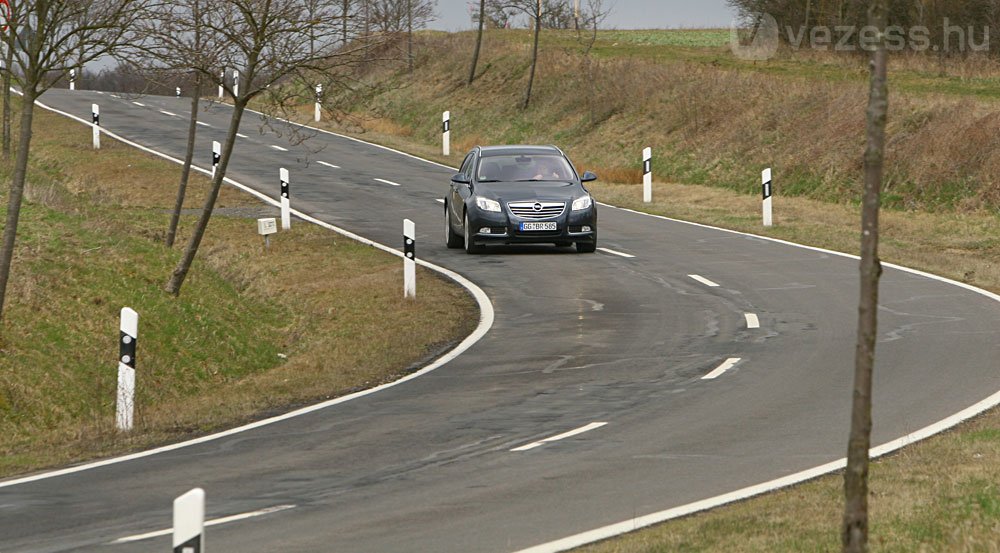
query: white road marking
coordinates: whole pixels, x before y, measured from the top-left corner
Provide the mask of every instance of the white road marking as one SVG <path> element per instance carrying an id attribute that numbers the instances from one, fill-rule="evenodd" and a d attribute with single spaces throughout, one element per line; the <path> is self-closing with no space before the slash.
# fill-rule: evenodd
<path id="1" fill-rule="evenodd" d="M 284 152 L 289 150 L 280 146 L 275 145 L 271 145 L 270 147 L 276 150 Z"/>
<path id="2" fill-rule="evenodd" d="M 636 256 L 602 247 L 599 247 L 598 250 L 603 252 L 609 254 L 626 258 L 635 258 Z"/>
<path id="3" fill-rule="evenodd" d="M 280 505 L 259 510 L 206 521 L 204 527 L 219 525 L 246 519 L 270 514 L 294 508 L 297 505 Z M 111 542 L 111 544 L 118 544 L 139 541 L 172 534 L 173 528 L 169 528 L 162 530 L 123 537 Z"/>
<path id="4" fill-rule="evenodd" d="M 237 136 L 241 138 L 248 138 L 248 136 L 241 133 L 236 133 Z"/>
<path id="5" fill-rule="evenodd" d="M 205 123 L 201 121 L 196 121 L 197 125 L 208 127 L 211 127 L 212 125 Z"/>
<path id="6" fill-rule="evenodd" d="M 445 200 L 440 198 L 436 199 L 436 200 L 438 203 L 445 204 Z"/>
<path id="7" fill-rule="evenodd" d="M 747 327 L 749 329 L 755 329 L 760 328 L 760 324 L 759 319 L 757 315 L 752 313 L 746 313 L 745 316 Z"/>
<path id="8" fill-rule="evenodd" d="M 104 95 L 104 92 L 99 91 L 95 92 L 99 95 Z"/>
<path id="9" fill-rule="evenodd" d="M 142 107 L 146 107 L 145 104 L 135 101 L 132 102 L 132 103 L 137 106 Z"/>
<path id="10" fill-rule="evenodd" d="M 160 110 L 160 113 L 164 114 L 168 116 L 176 117 L 178 116 L 174 113 L 167 111 L 163 110 Z"/>
<path id="11" fill-rule="evenodd" d="M 336 169 L 340 169 L 340 167 L 336 165 L 323 161 L 317 161 L 318 164 L 326 166 L 332 168 Z"/>
<path id="12" fill-rule="evenodd" d="M 714 370 L 706 375 L 702 377 L 702 380 L 712 380 L 717 378 L 727 371 L 734 367 L 737 363 L 741 361 L 741 358 L 728 358 L 724 363 Z"/>
<path id="13" fill-rule="evenodd" d="M 719 284 L 712 281 L 699 275 L 691 274 L 689 277 L 707 286 L 712 287 L 719 287 Z"/>
<path id="14" fill-rule="evenodd" d="M 535 442 L 509 450 L 512 452 L 526 451 L 543 445 L 552 442 L 557 441 L 599 428 L 605 426 L 608 422 L 594 422 L 579 428 L 554 436 Z"/>
<path id="15" fill-rule="evenodd" d="M 394 186 L 402 186 L 399 184 L 388 180 L 377 178 L 373 180 L 380 182 Z"/>

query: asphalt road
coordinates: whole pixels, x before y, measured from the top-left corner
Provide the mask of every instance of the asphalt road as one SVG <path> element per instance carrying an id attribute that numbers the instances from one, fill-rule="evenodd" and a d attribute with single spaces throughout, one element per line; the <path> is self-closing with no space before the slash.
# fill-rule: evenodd
<path id="1" fill-rule="evenodd" d="M 516 550 L 773 479 L 841 458 L 846 448 L 856 320 L 857 261 L 821 252 L 605 207 L 600 208 L 600 246 L 635 256 L 581 255 L 548 247 L 505 249 L 474 257 L 443 247 L 442 204 L 451 170 L 343 138 L 320 134 L 299 145 L 258 128 L 259 117 L 248 113 L 228 176 L 276 198 L 279 166 L 290 168 L 292 205 L 303 212 L 385 244 L 400 246 L 402 219 L 416 221 L 419 256 L 468 276 L 491 296 L 497 317 L 488 335 L 460 357 L 426 376 L 369 396 L 255 430 L 150 457 L 0 489 L 0 552 L 165 551 L 171 538 L 162 536 L 108 546 L 114 540 L 170 527 L 172 499 L 196 485 L 206 489 L 209 519 L 292 505 L 284 510 L 208 528 L 209 551 L 425 551 L 460 552 Z M 888 441 L 940 420 L 1000 390 L 1000 304 L 966 289 L 890 268 L 883 277 L 875 400 L 875 444 Z M 102 126 L 142 144 L 179 157 L 183 151 L 188 100 L 156 97 L 125 99 L 89 92 L 52 90 L 41 101 L 88 119 L 91 102 L 100 102 Z M 232 108 L 218 105 L 202 112 L 197 163 L 210 165 L 210 142 L 223 136 Z M 511 450 L 597 422 L 607 424 L 529 449 Z M 715 379 L 702 379 L 733 357 L 741 360 Z M 748 328 L 747 313 L 757 315 L 761 328 Z"/>

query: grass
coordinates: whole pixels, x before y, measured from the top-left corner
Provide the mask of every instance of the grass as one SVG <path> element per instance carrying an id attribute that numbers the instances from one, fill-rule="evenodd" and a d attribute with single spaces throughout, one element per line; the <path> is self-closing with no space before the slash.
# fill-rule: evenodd
<path id="1" fill-rule="evenodd" d="M 866 74 L 860 60 L 808 54 L 755 65 L 739 62 L 696 31 L 603 32 L 594 51 L 597 80 L 591 89 L 572 33 L 543 33 L 543 51 L 532 109 L 517 109 L 524 83 L 527 32 L 489 32 L 478 81 L 470 88 L 460 82 L 466 60 L 442 53 L 468 51 L 469 35 L 428 34 L 419 39 L 417 64 L 412 74 L 386 66 L 367 73 L 375 92 L 340 97 L 349 116 L 327 127 L 453 165 L 475 144 L 524 142 L 560 144 L 581 169 L 595 169 L 603 179 L 589 187 L 596 197 L 611 204 L 851 253 L 858 251 L 860 182 Z M 977 87 L 995 78 L 995 67 L 972 60 L 954 66 L 942 77 L 928 60 L 895 59 L 882 250 L 882 258 L 1000 293 L 1000 172 L 991 136 L 999 135 L 992 94 L 978 94 Z M 955 429 L 875 462 L 871 474 L 872 551 L 1000 552 L 1000 411 L 994 410 Z M 842 477 L 831 475 L 794 487 L 582 548 L 587 553 L 838 551 Z M 763 229 L 760 223 L 759 172 L 766 164 L 776 167 L 775 227 Z M 654 204 L 641 203 L 640 150 L 647 145 L 654 146 Z M 452 151 L 458 154 L 445 159 L 440 153 L 439 116 L 446 109 L 452 112 Z M 312 112 L 304 105 L 300 115 L 305 121 Z"/>
<path id="2" fill-rule="evenodd" d="M 98 154 L 90 150 L 89 128 L 49 113 L 38 112 L 27 199 L 22 216 L 0 341 L 0 477 L 147 447 L 230 426 L 298 405 L 339 395 L 394 379 L 470 332 L 476 305 L 463 289 L 419 268 L 420 294 L 415 301 L 400 301 L 402 269 L 399 259 L 303 222 L 274 236 L 270 250 L 264 253 L 253 218 L 275 213 L 237 190 L 225 187 L 199 256 L 178 299 L 161 291 L 193 226 L 194 216 L 183 216 L 177 248 L 162 246 L 180 167 L 108 140 Z M 140 315 L 137 373 L 136 429 L 127 435 L 113 429 L 119 309 L 131 305 Z M 195 175 L 186 203 L 188 208 L 201 206 L 208 182 Z"/>

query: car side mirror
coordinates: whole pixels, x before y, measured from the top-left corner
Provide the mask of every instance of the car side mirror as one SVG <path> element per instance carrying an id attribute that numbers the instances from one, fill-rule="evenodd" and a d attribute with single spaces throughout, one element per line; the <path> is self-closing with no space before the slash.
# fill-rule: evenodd
<path id="1" fill-rule="evenodd" d="M 467 184 L 465 185 L 471 184 L 471 179 L 466 176 L 466 175 L 462 173 L 458 173 L 451 177 L 451 182 L 458 184 Z"/>
<path id="2" fill-rule="evenodd" d="M 587 170 L 581 177 L 581 182 L 589 182 L 597 180 L 598 176 L 594 173 Z"/>

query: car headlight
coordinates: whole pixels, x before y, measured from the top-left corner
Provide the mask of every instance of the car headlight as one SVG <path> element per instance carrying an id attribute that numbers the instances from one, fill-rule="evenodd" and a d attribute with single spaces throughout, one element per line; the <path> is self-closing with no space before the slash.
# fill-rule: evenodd
<path id="1" fill-rule="evenodd" d="M 491 212 L 500 212 L 501 210 L 500 203 L 497 201 L 482 197 L 476 197 L 476 206 L 480 209 L 484 211 Z"/>
<path id="2" fill-rule="evenodd" d="M 575 199 L 572 205 L 572 210 L 575 211 L 585 210 L 592 207 L 592 199 L 590 195 Z"/>

